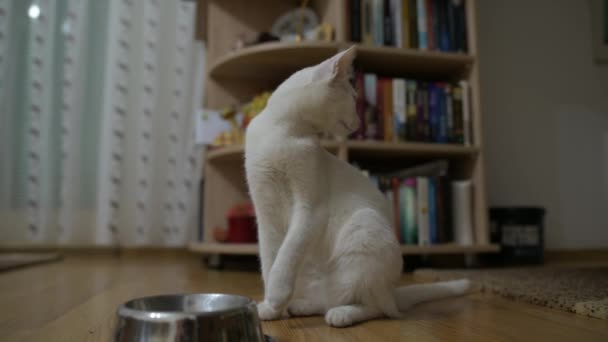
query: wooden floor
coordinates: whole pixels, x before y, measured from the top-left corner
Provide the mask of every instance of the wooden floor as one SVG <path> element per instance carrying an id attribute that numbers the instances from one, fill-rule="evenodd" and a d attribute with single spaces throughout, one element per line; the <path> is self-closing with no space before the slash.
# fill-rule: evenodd
<path id="1" fill-rule="evenodd" d="M 120 303 L 134 297 L 165 293 L 202 292 L 233 293 L 261 299 L 262 289 L 259 274 L 254 272 L 218 271 L 206 270 L 197 258 L 175 255 L 162 256 L 123 256 L 67 257 L 60 262 L 0 273 L 0 341 L 110 341 L 115 320 L 115 310 Z M 263 323 L 264 332 L 279 341 L 538 341 L 608 341 L 608 322 L 526 304 L 517 303 L 489 295 L 478 293 L 463 297 L 418 306 L 400 320 L 379 320 L 344 329 L 329 328 L 320 317 L 314 317 Z M 404 284 L 413 281 L 409 275 L 402 278 Z"/>

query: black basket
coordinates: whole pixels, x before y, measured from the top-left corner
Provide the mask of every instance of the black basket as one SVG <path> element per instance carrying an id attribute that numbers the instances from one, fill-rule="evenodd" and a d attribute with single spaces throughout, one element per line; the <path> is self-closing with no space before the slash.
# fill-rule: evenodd
<path id="1" fill-rule="evenodd" d="M 506 265 L 513 264 L 538 264 L 543 262 L 544 248 L 544 223 L 545 209 L 541 207 L 492 207 L 490 210 L 490 219 L 491 223 L 490 236 L 492 243 L 496 243 L 501 245 L 501 249 L 500 258 L 502 263 Z"/>

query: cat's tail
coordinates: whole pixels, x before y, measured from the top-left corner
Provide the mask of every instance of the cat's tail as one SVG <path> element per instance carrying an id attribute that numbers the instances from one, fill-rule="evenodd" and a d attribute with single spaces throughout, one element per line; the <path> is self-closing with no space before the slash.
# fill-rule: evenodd
<path id="1" fill-rule="evenodd" d="M 451 297 L 460 296 L 466 294 L 470 288 L 470 281 L 467 279 L 459 279 L 461 280 L 456 280 L 440 282 L 410 285 L 401 287 L 395 289 L 395 295 L 397 306 L 400 312 L 407 311 L 412 306 L 419 303 Z"/>

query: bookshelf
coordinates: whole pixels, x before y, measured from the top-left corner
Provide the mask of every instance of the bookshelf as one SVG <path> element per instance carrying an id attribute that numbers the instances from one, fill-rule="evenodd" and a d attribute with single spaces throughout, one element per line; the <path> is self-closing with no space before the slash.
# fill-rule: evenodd
<path id="1" fill-rule="evenodd" d="M 497 252 L 500 247 L 489 243 L 488 221 L 485 188 L 481 114 L 476 32 L 476 0 L 466 0 L 468 54 L 453 53 L 357 44 L 357 64 L 365 70 L 381 74 L 405 77 L 436 78 L 453 81 L 467 80 L 471 88 L 471 120 L 473 145 L 445 144 L 412 142 L 402 143 L 365 140 L 323 141 L 323 147 L 345 161 L 364 161 L 375 165 L 393 162 L 423 161 L 441 158 L 447 159 L 456 178 L 473 180 L 474 244 L 466 246 L 451 243 L 425 246 L 402 245 L 401 250 L 404 255 L 436 254 L 469 254 Z M 352 45 L 348 40 L 349 32 L 345 0 L 311 1 L 310 6 L 320 15 L 320 21 L 331 24 L 335 31 L 335 42 L 274 42 L 233 50 L 232 46 L 241 33 L 251 33 L 267 29 L 274 19 L 294 6 L 295 2 L 276 0 L 256 1 L 234 0 L 228 1 L 208 0 L 201 3 L 199 17 L 207 23 L 199 28 L 198 37 L 206 37 L 208 46 L 209 76 L 207 83 L 206 106 L 210 108 L 221 108 L 247 100 L 261 91 L 272 89 L 293 72 L 303 67 L 315 64 Z M 211 149 L 207 152 L 204 173 L 205 182 L 203 210 L 203 242 L 193 242 L 188 246 L 192 252 L 208 255 L 255 255 L 259 252 L 256 244 L 224 244 L 215 242 L 211 233 L 214 227 L 226 227 L 225 214 L 232 205 L 248 200 L 244 171 L 242 145 Z"/>

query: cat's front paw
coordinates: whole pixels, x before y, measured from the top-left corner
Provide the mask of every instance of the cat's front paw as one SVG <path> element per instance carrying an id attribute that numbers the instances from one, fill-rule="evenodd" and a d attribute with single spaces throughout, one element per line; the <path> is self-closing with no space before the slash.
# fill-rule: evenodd
<path id="1" fill-rule="evenodd" d="M 261 320 L 276 320 L 282 318 L 288 318 L 289 316 L 286 312 L 282 312 L 279 310 L 277 310 L 271 306 L 268 302 L 264 301 L 262 302 L 257 304 L 258 316 L 259 316 Z"/>

